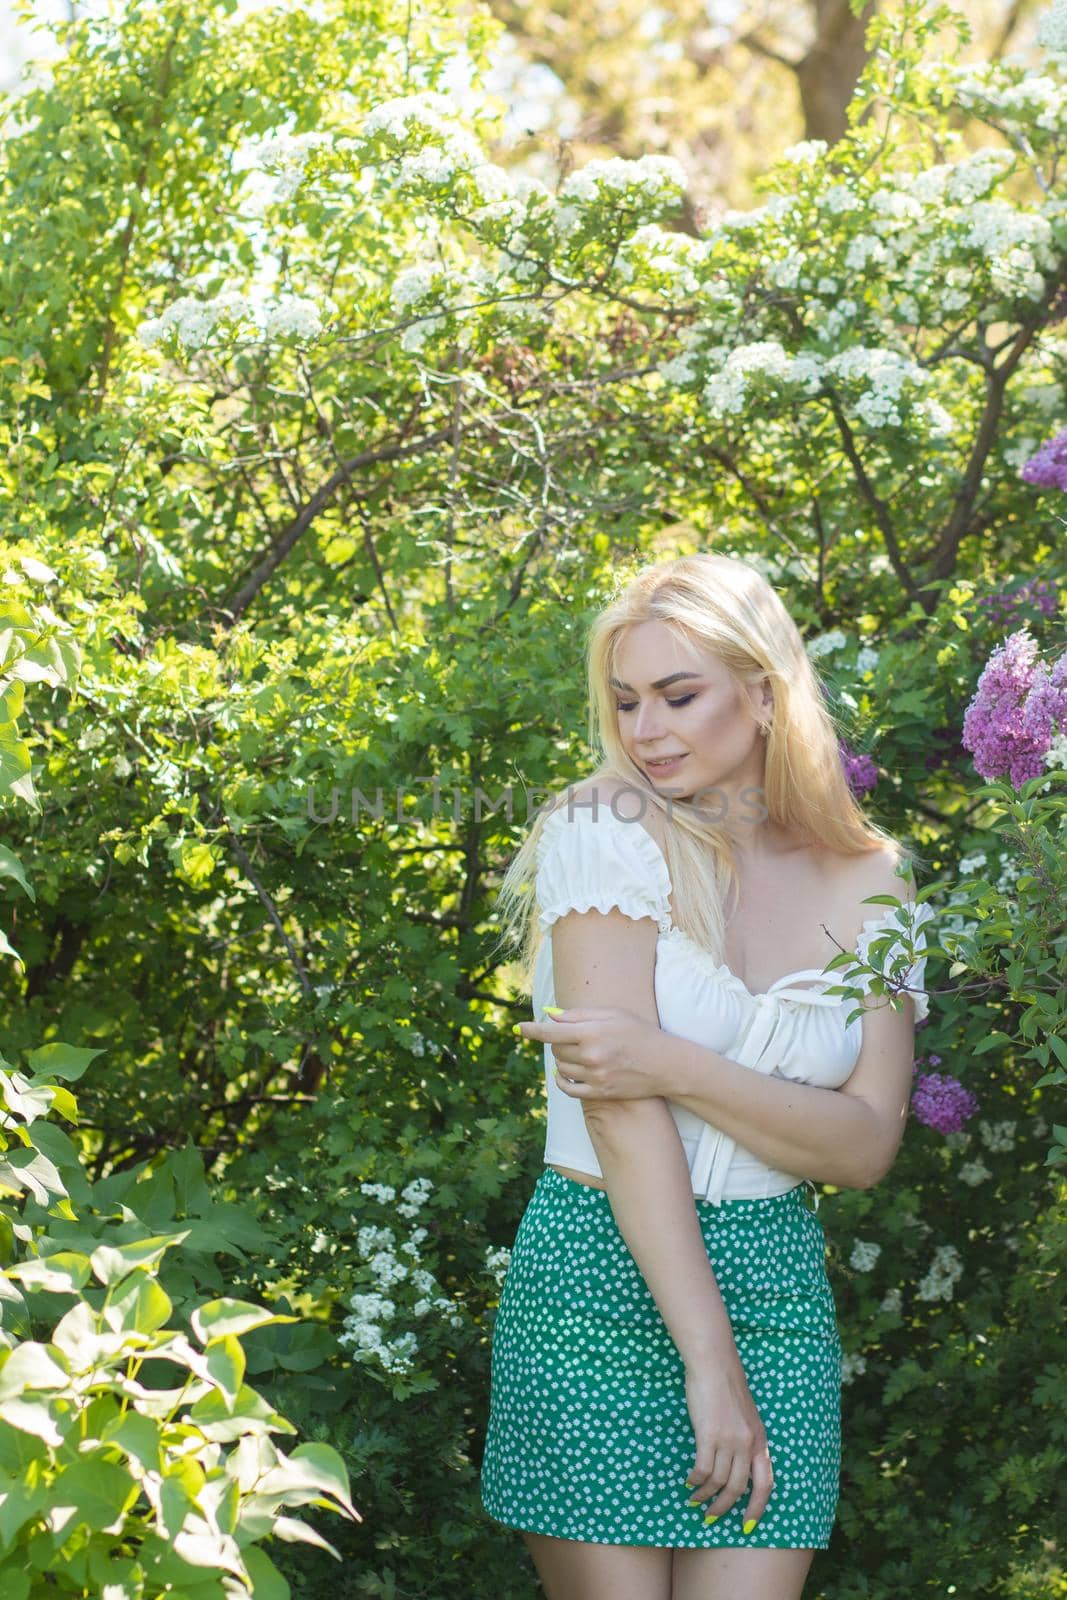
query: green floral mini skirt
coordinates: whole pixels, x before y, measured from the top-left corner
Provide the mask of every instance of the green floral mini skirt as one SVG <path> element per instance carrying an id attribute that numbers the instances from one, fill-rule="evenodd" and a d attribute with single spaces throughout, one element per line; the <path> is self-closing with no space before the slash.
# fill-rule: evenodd
<path id="1" fill-rule="evenodd" d="M 684 1479 L 695 1463 L 695 1438 L 687 1410 L 684 1366 L 647 1285 L 618 1228 L 607 1192 L 562 1176 L 546 1165 L 521 1220 L 504 1280 L 492 1337 L 490 1410 L 480 1482 L 482 1504 L 492 1519 L 513 1528 L 584 1542 L 693 1548 L 730 1546 L 827 1549 L 837 1507 L 840 1464 L 841 1347 L 832 1292 L 826 1275 L 824 1229 L 807 1202 L 808 1183 L 771 1198 L 710 1202 L 694 1199 L 707 1251 L 730 1319 L 750 1390 L 766 1431 L 775 1481 L 766 1512 L 748 1536 L 742 1527 L 750 1487 L 715 1524 L 703 1524 L 715 1500 L 690 1508 Z"/>

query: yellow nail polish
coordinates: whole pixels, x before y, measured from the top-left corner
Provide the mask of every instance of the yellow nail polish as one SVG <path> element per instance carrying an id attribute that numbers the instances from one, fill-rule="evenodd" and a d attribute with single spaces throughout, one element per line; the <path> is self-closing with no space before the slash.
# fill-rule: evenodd
<path id="1" fill-rule="evenodd" d="M 517 1035 L 521 1035 L 521 1024 L 516 1023 L 513 1027 L 512 1031 Z"/>
<path id="2" fill-rule="evenodd" d="M 749 1519 L 743 1523 L 743 1531 L 746 1535 L 751 1533 L 756 1526 L 758 1519 Z"/>
<path id="3" fill-rule="evenodd" d="M 557 1006 L 545 1006 L 544 1009 L 547 1015 L 557 1015 L 561 1014 L 564 1008 Z"/>
<path id="4" fill-rule="evenodd" d="M 691 1499 L 687 1501 L 687 1505 L 693 1507 L 697 1506 L 699 1503 L 699 1501 L 695 1499 Z"/>
<path id="5" fill-rule="evenodd" d="M 705 1527 L 713 1523 L 717 1520 L 718 1514 L 711 1513 L 704 1517 Z"/>

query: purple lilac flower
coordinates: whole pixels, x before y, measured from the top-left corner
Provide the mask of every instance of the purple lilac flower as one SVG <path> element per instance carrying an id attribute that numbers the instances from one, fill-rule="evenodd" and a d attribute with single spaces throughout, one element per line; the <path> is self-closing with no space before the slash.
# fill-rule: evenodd
<path id="1" fill-rule="evenodd" d="M 911 1108 L 918 1121 L 945 1135 L 958 1131 L 979 1110 L 979 1102 L 957 1079 L 948 1074 L 934 1073 L 919 1076 L 911 1097 Z"/>
<path id="2" fill-rule="evenodd" d="M 1014 590 L 1002 588 L 978 598 L 976 604 L 995 625 L 1006 627 L 1016 622 L 1020 612 L 1038 611 L 1042 616 L 1055 616 L 1059 606 L 1057 587 L 1046 579 L 1034 577 Z"/>
<path id="3" fill-rule="evenodd" d="M 855 798 L 862 799 L 877 783 L 879 774 L 876 763 L 869 756 L 852 751 L 845 741 L 838 739 L 838 748 L 849 787 Z"/>
<path id="4" fill-rule="evenodd" d="M 1034 680 L 1023 708 L 1022 723 L 1023 732 L 1037 745 L 1044 741 L 1046 751 L 1056 733 L 1067 733 L 1067 651 L 1050 668 L 1039 662 Z"/>
<path id="5" fill-rule="evenodd" d="M 1044 443 L 1033 457 L 1022 467 L 1020 475 L 1023 480 L 1038 487 L 1067 490 L 1067 427 L 1057 435 Z"/>
<path id="6" fill-rule="evenodd" d="M 961 742 L 972 755 L 975 768 L 984 779 L 991 780 L 1008 775 L 1015 790 L 1045 771 L 1043 758 L 1051 743 L 1049 732 L 1036 736 L 1023 725 L 1024 706 L 1038 673 L 1037 644 L 1025 627 L 1016 631 L 992 653 L 979 679 L 974 696 L 965 711 Z"/>

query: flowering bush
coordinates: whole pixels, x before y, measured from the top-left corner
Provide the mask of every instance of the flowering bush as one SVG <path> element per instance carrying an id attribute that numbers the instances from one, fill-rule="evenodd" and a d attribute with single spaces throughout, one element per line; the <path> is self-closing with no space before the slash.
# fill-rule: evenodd
<path id="1" fill-rule="evenodd" d="M 1050 668 L 1038 659 L 1037 644 L 1024 627 L 1010 635 L 993 653 L 979 678 L 976 692 L 964 715 L 963 745 L 974 754 L 976 770 L 987 779 L 1009 776 L 1015 790 L 1053 764 L 1060 770 L 1067 768 L 1067 651 Z"/>
<path id="2" fill-rule="evenodd" d="M 399 3 L 284 9 L 163 0 L 69 28 L 49 86 L 24 95 L 6 140 L 5 241 L 20 278 L 0 335 L 8 601 L 41 600 L 84 650 L 77 692 L 51 681 L 35 749 L 4 756 L 26 796 L 45 772 L 50 804 L 7 822 L 39 894 L 28 913 L 6 855 L 7 937 L 25 962 L 1 975 L 12 1051 L 76 1029 L 108 1052 L 81 1092 L 84 1157 L 104 1185 L 148 1160 L 162 1167 L 152 1211 L 169 1219 L 191 1180 L 166 1157 L 191 1136 L 239 1243 L 238 1193 L 262 1218 L 225 1289 L 300 1319 L 240 1339 L 263 1401 L 342 1454 L 359 1486 L 363 1520 L 334 1536 L 360 1594 L 470 1594 L 471 1582 L 516 1600 L 537 1590 L 529 1563 L 477 1505 L 493 1314 L 514 1233 L 542 1159 L 542 1085 L 504 1023 L 523 1006 L 494 950 L 494 884 L 527 814 L 473 801 L 519 783 L 558 789 L 588 765 L 581 667 L 584 622 L 631 560 L 707 546 L 744 555 L 781 588 L 817 662 L 852 785 L 876 817 L 915 844 L 930 925 L 924 1079 L 894 1172 L 876 1190 L 828 1194 L 824 1205 L 849 1395 L 839 1528 L 813 1579 L 828 1600 L 932 1590 L 1036 1596 L 1063 1582 L 1047 1531 L 1063 1522 L 1063 1378 L 1052 1357 L 1064 1313 L 1063 1125 L 1051 1105 L 1066 1080 L 1062 914 L 1062 487 L 1042 465 L 1064 425 L 1063 0 L 1044 17 L 1032 59 L 960 63 L 966 18 L 907 0 L 881 8 L 845 139 L 796 146 L 765 176 L 754 208 L 713 217 L 698 237 L 673 231 L 685 174 L 666 156 L 590 162 L 555 185 L 491 159 L 498 108 L 476 88 L 496 26 L 486 12 Z M 337 1590 L 334 1561 L 306 1547 L 278 1557 L 308 1600 Z M 948 1133 L 934 1121 L 949 1077 L 979 1108 Z M 448 87 L 459 56 L 476 80 L 468 111 Z M 41 672 L 68 647 L 61 632 L 40 647 Z M 1001 1537 L 975 1540 L 995 1506 Z"/>

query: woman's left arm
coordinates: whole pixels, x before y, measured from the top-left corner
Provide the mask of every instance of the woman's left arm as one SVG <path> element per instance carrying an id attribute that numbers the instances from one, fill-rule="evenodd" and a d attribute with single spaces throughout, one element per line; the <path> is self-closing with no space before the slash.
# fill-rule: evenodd
<path id="1" fill-rule="evenodd" d="M 851 1076 L 841 1088 L 830 1089 L 763 1074 L 682 1037 L 661 1032 L 655 1042 L 656 1074 L 663 1084 L 661 1093 L 728 1135 L 771 1168 L 845 1188 L 873 1188 L 890 1169 L 903 1135 L 911 1093 L 914 1050 L 913 1006 L 905 999 L 900 1011 L 894 1011 L 885 998 L 864 1010 L 862 1050 Z"/>
<path id="2" fill-rule="evenodd" d="M 905 996 L 900 1010 L 893 1010 L 887 998 L 865 1000 L 861 1052 L 851 1076 L 841 1088 L 829 1089 L 762 1073 L 625 1011 L 569 1008 L 556 1020 L 521 1023 L 519 1032 L 552 1045 L 559 1068 L 557 1080 L 563 1092 L 594 1105 L 605 1100 L 662 1096 L 694 1113 L 775 1169 L 839 1187 L 870 1188 L 890 1169 L 904 1131 L 911 1091 L 914 1044 L 914 1009 Z"/>

